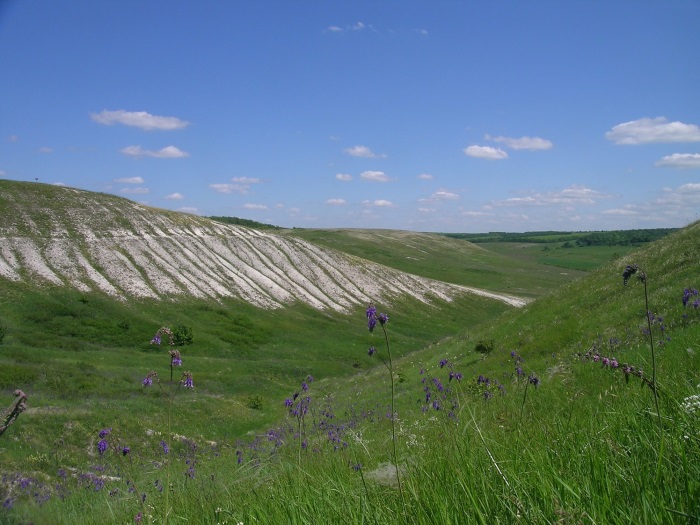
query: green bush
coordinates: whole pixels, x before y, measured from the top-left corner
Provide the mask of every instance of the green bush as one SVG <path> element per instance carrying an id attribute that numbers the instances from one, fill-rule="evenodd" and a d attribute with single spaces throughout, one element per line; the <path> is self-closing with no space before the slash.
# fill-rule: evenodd
<path id="1" fill-rule="evenodd" d="M 180 324 L 174 327 L 172 331 L 173 335 L 173 341 L 176 346 L 180 346 L 191 345 L 193 342 L 193 333 L 191 327 Z"/>
<path id="2" fill-rule="evenodd" d="M 480 339 L 475 346 L 475 351 L 482 354 L 488 354 L 494 350 L 495 344 L 494 340 L 485 341 Z"/>

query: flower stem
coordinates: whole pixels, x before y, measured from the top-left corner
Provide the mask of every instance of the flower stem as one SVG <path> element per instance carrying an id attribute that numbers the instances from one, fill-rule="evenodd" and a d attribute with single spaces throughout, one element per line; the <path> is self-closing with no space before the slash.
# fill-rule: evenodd
<path id="1" fill-rule="evenodd" d="M 382 322 L 381 326 L 384 334 L 388 358 L 388 366 L 390 374 L 391 400 L 391 418 L 392 440 L 392 452 L 396 473 L 397 482 L 399 491 L 405 512 L 406 510 L 406 504 L 402 488 L 398 462 L 396 442 L 395 415 L 395 390 L 393 370 L 393 366 L 388 335 L 386 328 Z"/>

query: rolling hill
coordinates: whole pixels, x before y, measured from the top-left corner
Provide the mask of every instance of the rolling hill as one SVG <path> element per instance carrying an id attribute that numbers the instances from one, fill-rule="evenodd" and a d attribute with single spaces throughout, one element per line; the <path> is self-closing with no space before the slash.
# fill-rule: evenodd
<path id="1" fill-rule="evenodd" d="M 116 298 L 174 299 L 179 297 L 210 298 L 238 298 L 258 307 L 273 309 L 299 301 L 318 309 L 341 311 L 373 301 L 389 302 L 393 298 L 407 295 L 428 303 L 435 298 L 446 301 L 466 293 L 478 294 L 521 307 L 526 301 L 513 296 L 408 274 L 334 249 L 324 248 L 297 237 L 219 223 L 202 217 L 152 208 L 116 196 L 41 184 L 0 181 L 0 279 L 70 287 L 83 292 L 99 291 Z"/>

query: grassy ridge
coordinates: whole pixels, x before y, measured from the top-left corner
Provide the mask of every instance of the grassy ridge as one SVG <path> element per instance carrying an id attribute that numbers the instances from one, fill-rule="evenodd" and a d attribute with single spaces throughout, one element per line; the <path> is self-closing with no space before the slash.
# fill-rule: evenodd
<path id="1" fill-rule="evenodd" d="M 700 515 L 700 421 L 683 406 L 685 398 L 698 392 L 700 361 L 700 310 L 681 305 L 683 287 L 697 287 L 698 265 L 691 248 L 700 242 L 699 222 L 661 242 L 656 243 L 528 305 L 524 310 L 505 312 L 453 338 L 442 340 L 396 360 L 399 462 L 402 466 L 403 499 L 393 482 L 394 468 L 385 464 L 390 456 L 388 379 L 385 367 L 364 368 L 347 381 L 317 376 L 308 393 L 312 400 L 304 425 L 294 417 L 263 439 L 232 442 L 214 456 L 201 449 L 195 478 L 183 477 L 189 452 L 186 443 L 176 444 L 179 456 L 168 467 L 178 474 L 166 501 L 156 484 L 165 474 L 165 466 L 138 473 L 137 479 L 156 487 L 145 490 L 149 504 L 141 507 L 136 497 L 110 496 L 104 491 L 78 490 L 69 498 L 15 511 L 14 516 L 31 516 L 39 522 L 98 523 L 109 520 L 129 522 L 139 511 L 156 522 L 187 520 L 209 523 L 597 523 L 694 523 Z M 642 284 L 634 280 L 623 287 L 621 273 L 624 264 L 635 262 L 646 270 L 655 322 L 652 335 L 658 350 L 658 388 L 661 406 L 661 425 L 654 411 L 653 392 L 634 375 L 626 381 L 623 372 L 592 360 L 595 353 L 650 371 Z M 373 344 L 382 353 L 382 333 L 368 334 L 361 311 L 346 321 L 361 328 L 356 334 L 357 352 L 372 363 L 363 348 Z M 400 354 L 403 317 L 390 308 L 387 328 L 393 350 Z M 474 352 L 476 342 L 494 340 L 494 349 L 485 355 Z M 441 405 L 440 411 L 425 401 L 426 387 Z M 103 461 L 113 473 L 121 463 L 112 455 Z M 413 321 L 435 320 L 417 307 Z M 95 510 L 89 517 L 79 512 L 89 502 Z M 459 372 L 463 379 L 449 381 L 448 372 Z M 531 375 L 540 379 L 537 386 L 527 381 Z M 659 315 L 663 316 L 664 332 L 660 331 Z M 435 378 L 448 390 L 439 391 Z M 302 436 L 308 444 L 300 449 Z"/>
<path id="2" fill-rule="evenodd" d="M 437 234 L 384 230 L 329 229 L 325 230 L 296 229 L 288 233 L 319 245 L 342 251 L 410 273 L 442 281 L 527 297 L 539 297 L 560 286 L 582 276 L 585 272 L 574 270 L 564 272 L 530 257 L 521 257 L 508 250 L 492 251 L 488 246 L 476 245 L 460 239 L 453 239 Z"/>
<path id="3" fill-rule="evenodd" d="M 269 313 L 236 302 L 116 303 L 99 296 L 52 289 L 50 295 L 25 286 L 4 283 L 0 314 L 8 334 L 0 348 L 0 367 L 7 400 L 17 378 L 24 377 L 30 394 L 30 408 L 0 440 L 6 504 L 0 520 L 12 523 L 126 523 L 141 513 L 145 522 L 269 523 L 695 523 L 700 517 L 700 424 L 696 414 L 683 407 L 684 399 L 697 393 L 700 380 L 700 310 L 680 304 L 684 287 L 699 288 L 700 267 L 693 247 L 700 245 L 700 222 L 674 234 L 545 294 L 520 311 L 475 297 L 433 308 L 414 301 L 376 306 L 389 314 L 388 333 L 395 362 L 398 455 L 403 483 L 403 498 L 394 483 L 395 470 L 387 464 L 391 448 L 387 370 L 377 359 L 386 357 L 381 329 L 369 334 L 361 309 L 346 316 L 323 314 L 300 305 Z M 194 327 L 195 344 L 181 348 L 185 367 L 195 374 L 196 391 L 180 391 L 171 406 L 156 389 L 143 389 L 139 382 L 151 368 L 167 378 L 166 348 L 147 345 L 156 327 L 179 323 Z M 653 393 L 644 382 L 592 359 L 595 353 L 643 369 L 647 379 L 651 372 L 642 284 L 634 280 L 624 287 L 620 274 L 626 263 L 638 263 L 647 273 L 658 366 L 661 424 L 654 408 Z M 311 399 L 304 419 L 289 415 L 282 401 L 296 392 Z M 533 280 L 512 260 L 512 267 L 482 274 L 499 279 L 515 274 L 525 288 Z M 112 426 L 107 453 L 97 453 L 98 430 Z M 493 350 L 485 355 L 474 351 L 479 342 L 492 343 Z M 309 373 L 315 377 L 306 394 L 299 385 Z M 405 252 L 394 246 L 394 254 L 416 253 L 414 238 Z M 165 455 L 159 442 L 167 438 L 171 451 Z M 377 347 L 379 356 L 367 356 L 369 346 Z M 41 504 L 34 494 L 52 494 Z M 120 452 L 124 444 L 132 447 L 128 456 Z M 449 372 L 462 374 L 450 382 Z"/>

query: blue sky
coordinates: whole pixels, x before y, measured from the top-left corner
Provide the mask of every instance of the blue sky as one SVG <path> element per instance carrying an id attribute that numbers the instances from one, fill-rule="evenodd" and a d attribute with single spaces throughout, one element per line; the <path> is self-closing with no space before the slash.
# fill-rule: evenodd
<path id="1" fill-rule="evenodd" d="M 451 232 L 623 229 L 684 226 L 700 217 L 700 1 L 684 1 L 494 1 L 178 0 L 0 0 L 0 178 L 58 184 L 115 194 L 157 207 L 200 214 L 237 216 L 289 227 L 359 227 Z"/>

